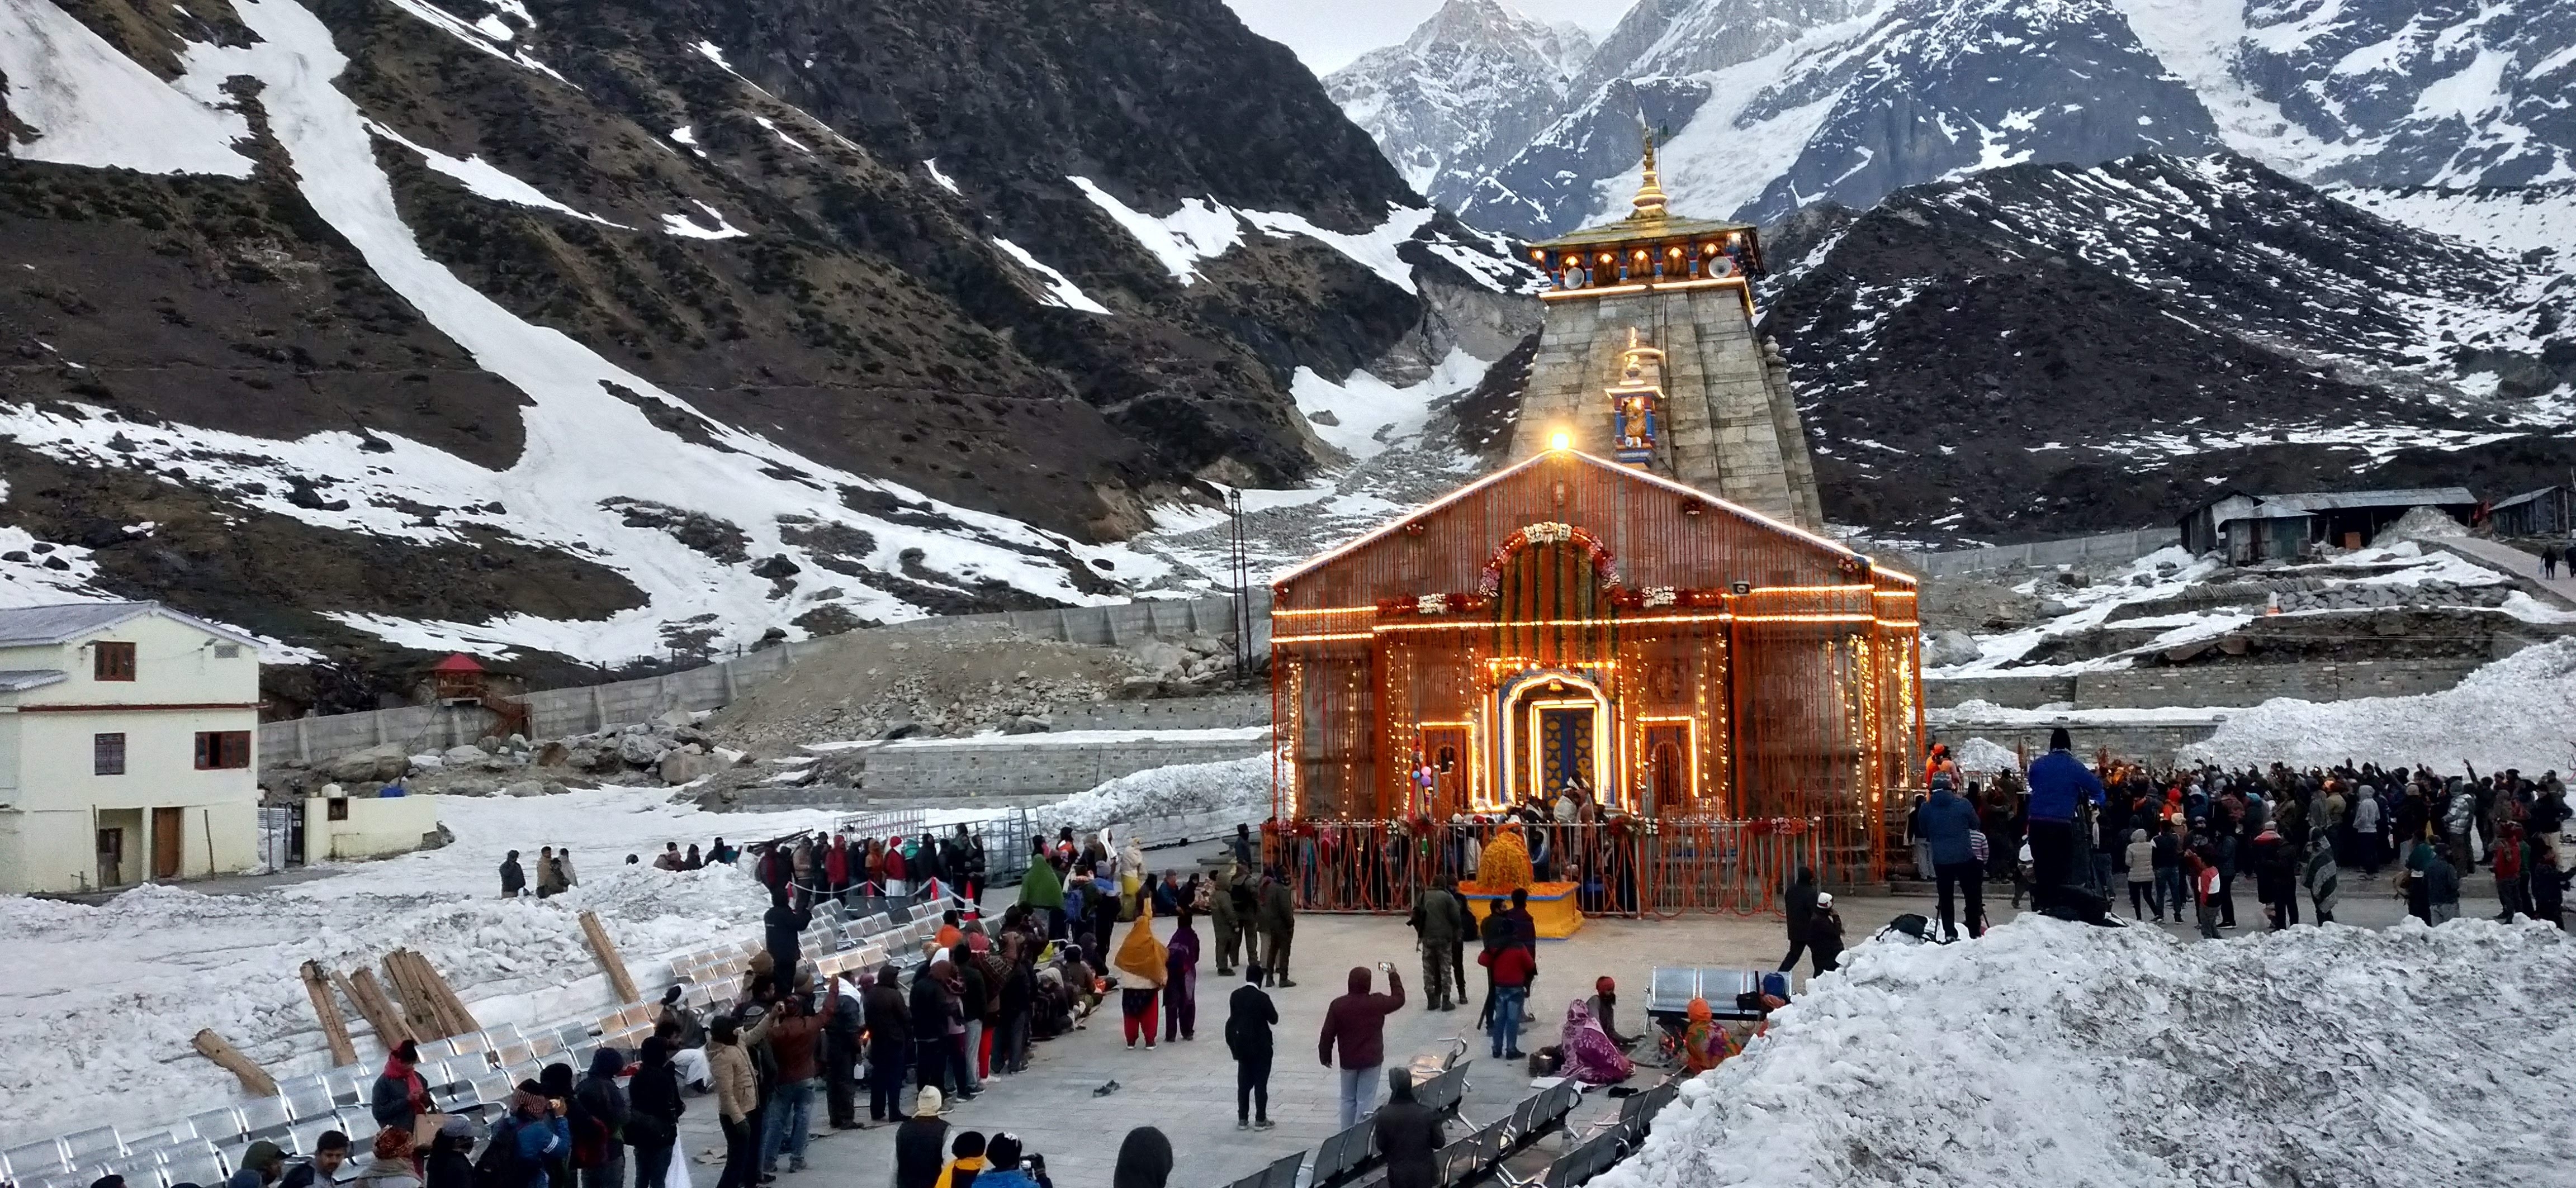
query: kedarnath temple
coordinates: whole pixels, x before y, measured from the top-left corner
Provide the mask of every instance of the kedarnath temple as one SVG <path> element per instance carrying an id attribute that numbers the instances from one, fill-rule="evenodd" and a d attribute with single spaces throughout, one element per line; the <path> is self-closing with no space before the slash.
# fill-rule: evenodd
<path id="1" fill-rule="evenodd" d="M 1383 910 L 1408 904 L 1411 886 L 1447 872 L 1471 883 L 1497 853 L 1528 854 L 1542 898 L 1595 911 L 1753 910 L 1799 861 L 1845 878 L 1878 876 L 1888 811 L 1916 781 L 1922 718 L 1915 581 L 1810 530 L 1819 518 L 1802 432 L 1781 366 L 1753 337 L 1750 280 L 1762 271 L 1753 227 L 1675 217 L 1666 212 L 1649 147 L 1645 186 L 1627 218 L 1528 247 L 1557 278 L 1512 460 L 1505 468 L 1273 579 L 1276 856 L 1300 865 L 1309 907 Z M 1500 823 L 1517 806 L 1531 836 Z"/>

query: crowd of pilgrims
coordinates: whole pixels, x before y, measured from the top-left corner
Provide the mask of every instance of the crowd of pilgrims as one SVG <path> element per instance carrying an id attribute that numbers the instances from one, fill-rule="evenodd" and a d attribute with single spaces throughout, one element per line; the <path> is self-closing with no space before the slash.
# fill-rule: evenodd
<path id="1" fill-rule="evenodd" d="M 2156 768 L 2102 758 L 2093 766 L 2101 791 L 2098 801 L 2080 805 L 2075 835 L 2088 845 L 2090 863 L 2076 862 L 2070 881 L 2093 892 L 2115 912 L 2124 898 L 2133 919 L 2182 920 L 2185 906 L 2197 907 L 2204 935 L 2238 927 L 2236 892 L 2246 880 L 2274 930 L 2303 922 L 2330 923 L 2346 880 L 2374 881 L 2393 871 L 2412 914 L 2430 925 L 2458 917 L 2461 879 L 2483 867 L 2492 873 L 2503 919 L 2519 914 L 2566 927 L 2562 901 L 2576 862 L 2559 837 L 2570 817 L 2565 784 L 2554 769 L 2533 778 L 2516 769 L 2443 775 L 2428 768 L 2347 762 L 2330 768 L 2183 766 Z M 1966 782 L 1963 796 L 1976 815 L 1984 881 L 2012 884 L 2015 907 L 2034 888 L 2029 844 L 1996 844 L 1993 839 L 2030 839 L 2030 788 L 2019 772 L 2007 769 Z M 1919 876 L 1938 879 L 1926 818 L 1929 798 L 1917 797 L 1907 828 Z M 1935 752 L 1936 781 L 1954 789 L 1963 776 Z"/>

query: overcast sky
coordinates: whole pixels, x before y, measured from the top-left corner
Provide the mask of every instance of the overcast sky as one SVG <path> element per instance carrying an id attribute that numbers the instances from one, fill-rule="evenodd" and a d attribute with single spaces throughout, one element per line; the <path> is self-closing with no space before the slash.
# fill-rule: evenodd
<path id="1" fill-rule="evenodd" d="M 1247 24 L 1258 33 L 1288 45 L 1318 76 L 1337 68 L 1371 49 L 1399 42 L 1440 7 L 1440 0 L 1227 0 Z M 1544 22 L 1572 21 L 1598 34 L 1608 31 L 1635 0 L 1504 0 L 1506 6 Z"/>

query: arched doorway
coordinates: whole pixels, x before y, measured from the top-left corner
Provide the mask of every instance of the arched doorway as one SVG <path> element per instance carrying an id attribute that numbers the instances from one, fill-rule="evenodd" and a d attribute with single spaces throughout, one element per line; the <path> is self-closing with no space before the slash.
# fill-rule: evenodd
<path id="1" fill-rule="evenodd" d="M 1615 732 L 1609 701 L 1597 684 L 1584 676 L 1563 672 L 1530 673 L 1502 690 L 1500 701 L 1502 768 L 1505 775 L 1498 788 L 1508 802 L 1534 801 L 1544 803 L 1562 791 L 1569 779 L 1578 781 L 1597 803 L 1614 804 L 1625 801 L 1616 779 Z"/>

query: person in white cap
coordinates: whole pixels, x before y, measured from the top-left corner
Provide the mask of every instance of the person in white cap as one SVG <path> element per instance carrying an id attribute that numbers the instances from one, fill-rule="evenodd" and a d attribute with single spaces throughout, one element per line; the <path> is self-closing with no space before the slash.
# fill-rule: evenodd
<path id="1" fill-rule="evenodd" d="M 1834 906 L 1834 897 L 1828 892 L 1819 892 L 1808 924 L 1807 943 L 1813 958 L 1815 971 L 1820 974 L 1838 969 L 1838 957 L 1844 946 L 1843 922 Z"/>
<path id="2" fill-rule="evenodd" d="M 942 1119 L 943 1097 L 937 1088 L 925 1085 L 918 1092 L 912 1117 L 898 1127 L 895 1137 L 896 1165 L 892 1188 L 931 1188 L 938 1178 L 946 1156 L 948 1123 Z"/>

